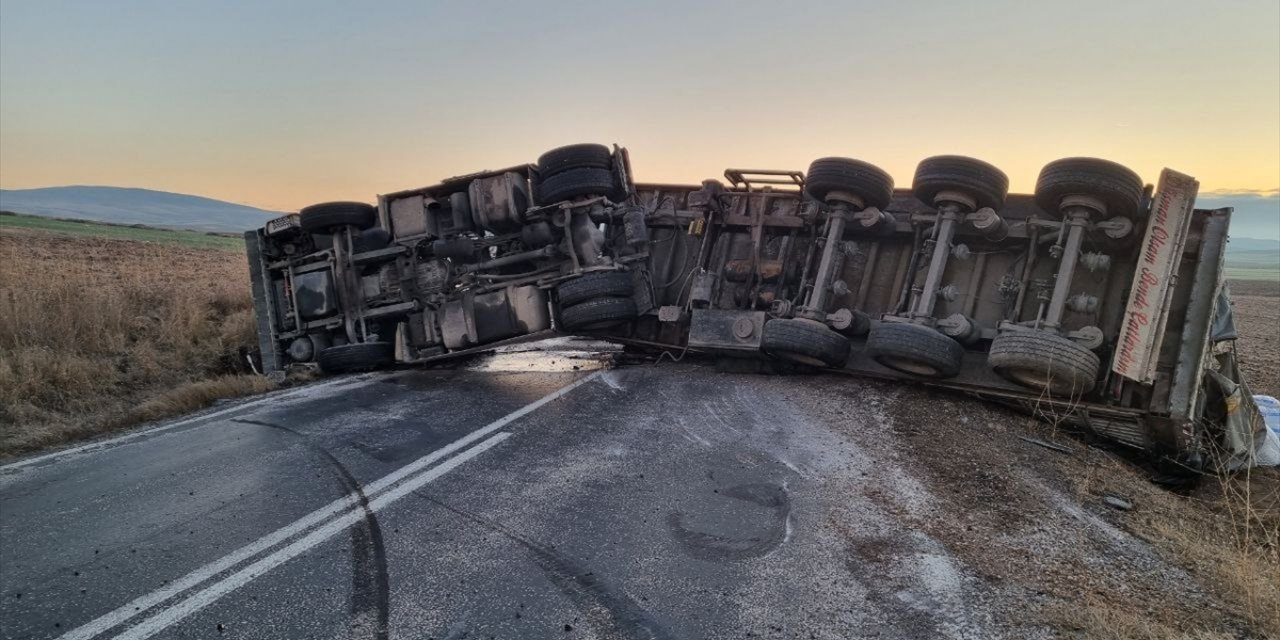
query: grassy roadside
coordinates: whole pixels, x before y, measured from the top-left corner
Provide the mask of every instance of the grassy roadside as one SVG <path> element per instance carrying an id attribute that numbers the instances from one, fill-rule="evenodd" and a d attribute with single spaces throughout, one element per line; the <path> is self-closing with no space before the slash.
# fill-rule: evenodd
<path id="1" fill-rule="evenodd" d="M 236 236 L 195 231 L 184 231 L 56 218 L 33 216 L 0 211 L 0 230 L 19 233 L 24 231 L 45 232 L 77 236 L 146 242 L 239 252 L 243 250 L 243 240 Z"/>
<path id="2" fill-rule="evenodd" d="M 244 252 L 228 244 L 236 239 L 196 233 L 90 225 L 132 235 L 127 239 L 62 233 L 49 227 L 60 227 L 65 221 L 47 221 L 46 229 L 0 225 L 0 324 L 0 455 L 11 455 L 197 409 L 217 399 L 267 391 L 271 385 L 262 377 L 247 374 L 245 355 L 256 342 Z M 170 240 L 142 241 L 157 232 Z M 26 218 L 0 215 L 0 223 Z"/>
<path id="3" fill-rule="evenodd" d="M 1098 450 L 1084 449 L 1079 459 L 1061 464 L 1081 501 L 1097 501 L 1107 494 L 1123 495 L 1137 505 L 1131 513 L 1116 519 L 1122 527 L 1209 588 L 1224 609 L 1236 615 L 1263 637 L 1280 637 L 1280 472 L 1272 468 L 1231 472 L 1215 469 L 1193 490 L 1183 496 L 1150 482 L 1144 473 L 1130 463 Z M 1062 627 L 1088 638 L 1123 640 L 1226 640 L 1240 636 L 1205 629 L 1184 611 L 1170 611 L 1162 615 L 1135 616 L 1131 610 L 1105 598 L 1086 598 L 1086 604 L 1054 612 Z"/>
<path id="4" fill-rule="evenodd" d="M 1233 249 L 1229 247 L 1226 255 L 1225 270 L 1227 279 L 1242 280 L 1259 280 L 1275 283 L 1280 282 L 1280 254 L 1270 250 L 1243 250 Z"/>

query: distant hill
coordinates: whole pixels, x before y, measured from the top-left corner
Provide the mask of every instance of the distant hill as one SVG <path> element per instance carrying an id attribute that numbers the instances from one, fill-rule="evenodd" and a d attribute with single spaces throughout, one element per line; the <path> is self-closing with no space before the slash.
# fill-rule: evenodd
<path id="1" fill-rule="evenodd" d="M 1280 281 L 1280 241 L 1271 239 L 1241 238 L 1231 237 L 1227 245 L 1225 260 L 1227 278 L 1238 279 Z"/>
<path id="2" fill-rule="evenodd" d="M 139 224 L 164 228 L 227 232 L 236 232 L 258 227 L 280 213 L 203 197 L 144 189 L 97 186 L 66 186 L 20 190 L 0 190 L 0 210 L 39 216 L 89 220 L 122 224 Z"/>
<path id="3" fill-rule="evenodd" d="M 1252 238 L 1248 237 L 1239 237 L 1230 236 L 1227 250 L 1228 254 L 1235 252 L 1270 252 L 1280 260 L 1280 240 Z"/>
<path id="4" fill-rule="evenodd" d="M 1231 222 L 1231 234 L 1235 236 L 1276 240 L 1280 238 L 1280 193 L 1227 193 L 1212 192 L 1200 194 L 1196 201 L 1196 208 L 1213 209 L 1221 207 L 1230 207 L 1234 209 Z"/>

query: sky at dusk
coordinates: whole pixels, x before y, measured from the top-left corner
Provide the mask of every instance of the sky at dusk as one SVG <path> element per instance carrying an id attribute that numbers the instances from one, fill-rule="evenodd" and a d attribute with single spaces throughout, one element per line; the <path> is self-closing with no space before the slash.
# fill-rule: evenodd
<path id="1" fill-rule="evenodd" d="M 803 2 L 482 2 L 37 2 L 5 0 L 0 5 L 0 185 L 6 189 L 75 184 L 133 186 L 196 194 L 282 211 L 329 199 L 373 200 L 374 194 L 430 184 L 448 176 L 533 161 L 544 149 L 592 140 L 629 146 L 639 181 L 699 182 L 730 167 L 802 169 L 819 156 L 846 155 L 879 164 L 906 187 L 918 160 L 939 153 L 972 154 L 1004 169 L 1015 191 L 1029 191 L 1042 164 L 1062 156 L 1091 155 L 1122 162 L 1152 182 L 1165 165 L 1198 177 L 1204 191 L 1275 201 L 1280 182 L 1280 1 L 1232 2 Z"/>

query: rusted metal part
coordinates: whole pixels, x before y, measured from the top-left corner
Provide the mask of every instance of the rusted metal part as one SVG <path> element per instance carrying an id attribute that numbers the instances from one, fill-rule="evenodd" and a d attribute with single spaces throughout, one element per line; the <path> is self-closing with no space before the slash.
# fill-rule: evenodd
<path id="1" fill-rule="evenodd" d="M 985 273 L 985 267 L 988 253 L 979 253 L 976 259 L 976 263 L 969 279 L 966 291 L 966 300 L 962 314 L 966 316 L 971 316 L 977 304 L 981 290 L 981 286 L 982 278 Z"/>
<path id="2" fill-rule="evenodd" d="M 914 320 L 932 323 L 938 293 L 951 251 L 951 244 L 959 219 L 959 211 L 957 205 L 945 204 L 944 208 L 940 210 L 937 225 L 937 233 L 934 239 L 935 244 L 923 287 L 920 293 L 916 306 L 911 315 Z"/>
<path id="3" fill-rule="evenodd" d="M 855 298 L 852 305 L 856 308 L 861 308 L 865 302 L 873 280 L 872 276 L 875 272 L 881 244 L 877 243 L 872 243 L 868 252 L 866 261 L 863 268 Z"/>
<path id="4" fill-rule="evenodd" d="M 712 352 L 738 352 L 759 353 L 766 316 L 764 311 L 742 311 L 702 309 L 693 311 L 689 331 L 688 346 Z"/>
<path id="5" fill-rule="evenodd" d="M 730 260 L 725 263 L 724 275 L 727 280 L 745 282 L 755 276 L 766 282 L 774 282 L 781 276 L 784 265 L 783 259 L 766 260 L 766 259 L 753 266 L 750 260 Z"/>
<path id="6" fill-rule="evenodd" d="M 1069 207 L 1065 213 L 1068 219 L 1068 230 L 1059 265 L 1054 287 L 1042 325 L 1045 329 L 1056 330 L 1060 327 L 1065 307 L 1070 291 L 1085 232 L 1085 227 L 1092 212 L 1089 208 L 1081 206 Z"/>
<path id="7" fill-rule="evenodd" d="M 1014 305 L 1008 320 L 1016 322 L 1021 318 L 1022 310 L 1026 292 L 1030 284 L 1030 279 L 1036 265 L 1036 258 L 1039 254 L 1036 250 L 1039 244 L 1039 226 L 1032 225 L 1031 233 L 1028 238 L 1028 245 L 1025 255 L 1023 269 Z"/>
<path id="8" fill-rule="evenodd" d="M 830 292 L 832 280 L 835 274 L 836 255 L 840 250 L 840 244 L 844 237 L 845 222 L 848 218 L 848 209 L 842 207 L 834 210 L 827 218 L 827 240 L 822 247 L 822 256 L 818 261 L 818 271 L 813 280 L 813 289 L 809 291 L 809 298 L 804 304 L 812 313 L 826 315 L 827 297 Z"/>
<path id="9" fill-rule="evenodd" d="M 1019 436 L 1019 439 L 1032 444 L 1061 453 L 1069 455 L 1074 455 L 1074 451 L 1068 447 L 1054 443 L 1049 442 L 1039 438 L 1023 436 Z"/>
<path id="10" fill-rule="evenodd" d="M 744 187 L 749 190 L 754 190 L 756 185 L 783 185 L 796 187 L 797 191 L 803 188 L 804 180 L 804 173 L 797 171 L 775 170 L 731 169 L 726 169 L 724 173 L 725 178 L 733 185 L 739 187 Z"/>

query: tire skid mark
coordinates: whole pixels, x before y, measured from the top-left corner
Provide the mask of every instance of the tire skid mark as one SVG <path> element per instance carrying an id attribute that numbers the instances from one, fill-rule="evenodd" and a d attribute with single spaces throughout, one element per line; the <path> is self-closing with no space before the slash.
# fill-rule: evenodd
<path id="1" fill-rule="evenodd" d="M 744 531 L 739 529 L 704 531 L 690 525 L 686 514 L 678 509 L 669 513 L 666 522 L 673 536 L 691 557 L 711 561 L 732 561 L 763 557 L 772 553 L 790 538 L 790 524 L 791 502 L 784 486 L 768 483 L 751 483 L 731 487 L 719 492 L 725 497 L 750 503 L 767 510 L 771 516 L 758 522 L 756 528 Z"/>
<path id="2" fill-rule="evenodd" d="M 676 640 L 674 636 L 667 631 L 630 597 L 609 585 L 587 567 L 564 555 L 528 539 L 504 526 L 458 507 L 452 506 L 418 490 L 415 495 L 462 518 L 501 535 L 525 548 L 552 583 L 574 602 L 583 613 L 590 614 L 593 605 L 605 611 L 609 617 L 596 623 L 617 636 L 630 640 Z"/>
<path id="3" fill-rule="evenodd" d="M 389 636 L 389 579 L 383 535 L 376 516 L 370 508 L 368 499 L 361 485 L 345 466 L 325 448 L 315 444 L 302 432 L 279 424 L 249 419 L 234 419 L 231 421 L 280 430 L 296 436 L 309 448 L 323 457 L 329 463 L 344 494 L 355 494 L 364 513 L 363 526 L 351 527 L 353 637 L 367 637 L 376 640 L 387 640 Z M 365 623 L 369 618 L 373 618 L 373 625 Z"/>

